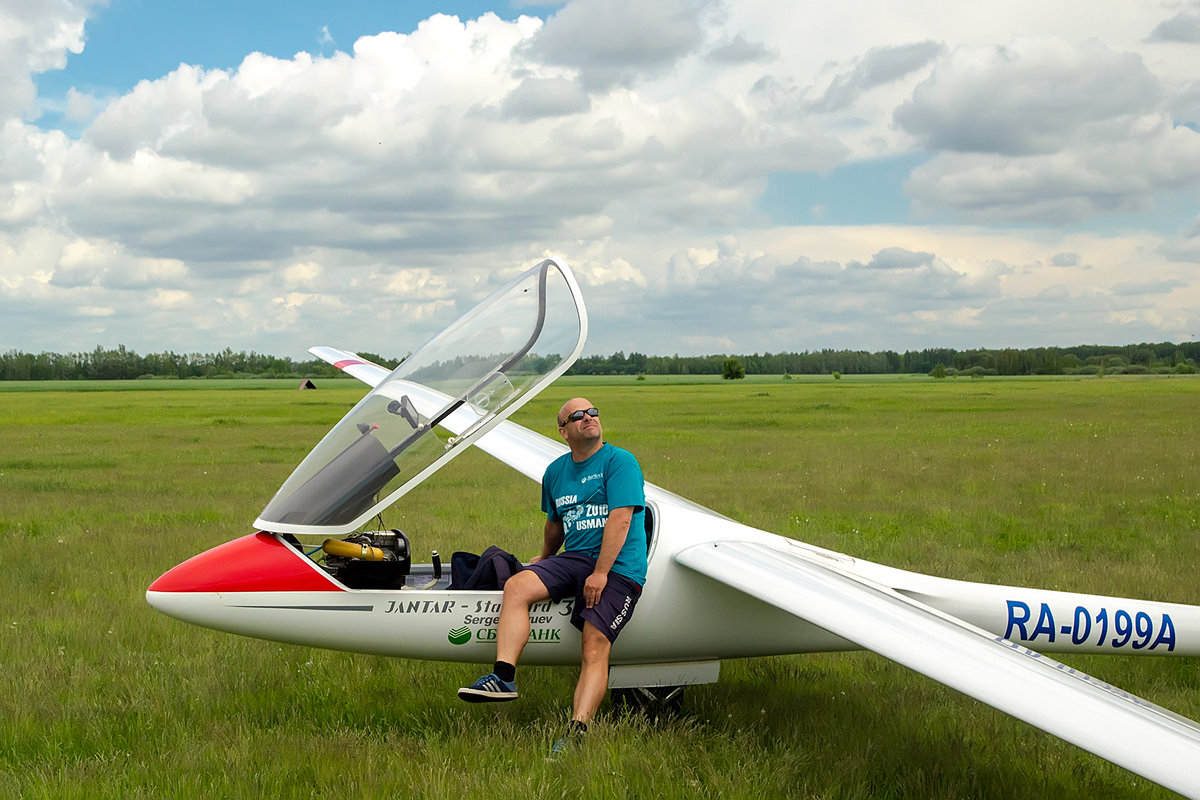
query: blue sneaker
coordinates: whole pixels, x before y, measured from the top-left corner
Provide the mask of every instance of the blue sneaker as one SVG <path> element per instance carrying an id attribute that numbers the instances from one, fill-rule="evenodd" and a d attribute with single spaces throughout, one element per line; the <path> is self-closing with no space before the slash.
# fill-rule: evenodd
<path id="1" fill-rule="evenodd" d="M 469 687 L 463 687 L 458 690 L 458 697 L 467 702 L 498 702 L 514 700 L 518 698 L 517 688 L 514 682 L 504 681 L 493 673 L 489 673 L 479 679 Z"/>
<path id="2" fill-rule="evenodd" d="M 571 742 L 569 734 L 565 734 L 556 740 L 552 745 L 549 753 L 547 759 L 556 759 L 566 754 L 570 748 Z"/>
<path id="3" fill-rule="evenodd" d="M 573 746 L 588 730 L 587 725 L 578 721 L 572 720 L 568 725 L 565 733 L 553 743 L 547 758 L 552 760 L 560 757 L 566 754 Z"/>

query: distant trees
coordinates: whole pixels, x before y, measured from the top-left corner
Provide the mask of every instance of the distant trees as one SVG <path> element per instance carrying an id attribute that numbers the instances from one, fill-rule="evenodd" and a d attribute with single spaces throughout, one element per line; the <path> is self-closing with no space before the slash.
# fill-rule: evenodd
<path id="1" fill-rule="evenodd" d="M 228 348 L 217 353 L 201 353 L 181 354 L 169 351 L 141 355 L 121 345 L 114 349 L 96 348 L 90 352 L 65 354 L 51 353 L 31 354 L 12 349 L 0 355 L 0 380 L 111 380 L 147 378 L 266 377 L 321 377 L 341 374 L 335 367 L 319 360 L 299 361 L 251 352 L 235 352 Z"/>
<path id="2" fill-rule="evenodd" d="M 728 357 L 724 359 L 722 367 L 722 378 L 728 380 L 745 379 L 746 371 L 744 366 L 738 358 L 734 357 Z"/>
<path id="3" fill-rule="evenodd" d="M 800 375 L 805 374 L 929 374 L 939 362 L 951 374 L 967 373 L 978 375 L 1093 374 L 1101 371 L 1101 360 L 1105 374 L 1119 374 L 1135 363 L 1144 366 L 1151 372 L 1194 371 L 1200 361 L 1200 342 L 1114 346 L 1089 345 L 1066 348 L 1017 348 L 960 350 L 940 348 L 903 352 L 824 349 L 806 352 L 735 354 L 748 374 Z M 726 355 L 680 356 L 649 356 L 619 352 L 609 356 L 587 356 L 576 362 L 568 374 L 591 375 L 654 375 L 723 374 Z"/>
<path id="4" fill-rule="evenodd" d="M 741 378 L 748 374 L 809 375 L 837 373 L 843 375 L 901 373 L 930 374 L 939 363 L 948 375 L 1021 375 L 1054 374 L 1112 375 L 1127 373 L 1196 373 L 1200 359 L 1200 342 L 1168 343 L 1109 346 L 1087 345 L 1065 348 L 1052 347 L 955 350 L 947 347 L 903 352 L 822 349 L 814 352 L 652 356 L 637 352 L 580 357 L 567 374 L 588 375 L 725 375 L 730 359 L 741 365 Z M 230 377 L 320 377 L 340 374 L 334 367 L 320 360 L 302 361 L 227 348 L 219 352 L 182 354 L 169 351 L 141 355 L 121 345 L 114 349 L 99 347 L 85 353 L 27 353 L 14 349 L 0 354 L 0 380 L 57 380 Z M 558 355 L 538 356 L 530 353 L 528 367 L 547 367 Z M 391 368 L 402 361 L 364 352 L 363 357 Z"/>

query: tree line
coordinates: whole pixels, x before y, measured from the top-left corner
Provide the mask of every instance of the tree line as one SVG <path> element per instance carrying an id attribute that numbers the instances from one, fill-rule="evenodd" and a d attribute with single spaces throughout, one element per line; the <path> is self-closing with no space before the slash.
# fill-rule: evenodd
<path id="1" fill-rule="evenodd" d="M 275 377 L 282 378 L 331 377 L 341 374 L 338 369 L 318 359 L 302 361 L 252 352 L 234 352 L 230 347 L 216 353 L 195 353 L 183 354 L 167 351 L 142 355 L 121 345 L 112 350 L 97 346 L 93 351 L 63 354 L 50 352 L 32 354 L 13 349 L 0 355 L 0 380 L 14 381 L 33 380 L 121 380 L 158 378 L 177 379 L 245 377 Z M 364 353 L 362 357 L 394 367 L 399 361 Z"/>
<path id="2" fill-rule="evenodd" d="M 585 375 L 722 375 L 728 358 L 736 358 L 748 374 L 846 374 L 932 373 L 940 366 L 942 374 L 1001 375 L 1070 374 L 1110 374 L 1146 372 L 1195 372 L 1200 361 L 1200 342 L 1127 345 L 956 350 L 948 347 L 903 352 L 822 349 L 817 351 L 689 356 L 655 356 L 635 352 L 581 357 L 566 374 Z M 236 377 L 312 378 L 339 376 L 339 370 L 321 360 L 299 360 L 227 348 L 219 352 L 181 354 L 169 351 L 141 355 L 121 345 L 113 350 L 98 346 L 93 351 L 63 354 L 48 352 L 33 354 L 13 349 L 0 355 L 0 380 L 96 380 L 225 378 Z M 392 368 L 403 360 L 362 352 L 362 357 Z"/>
<path id="3" fill-rule="evenodd" d="M 903 352 L 823 349 L 815 351 L 734 355 L 748 374 L 861 374 L 930 373 L 939 365 L 951 374 L 960 373 L 988 375 L 1083 374 L 1170 371 L 1184 372 L 1195 371 L 1200 360 L 1200 342 L 1164 343 L 1116 346 L 1086 345 L 1065 348 L 1053 347 L 955 350 L 951 348 L 933 348 Z M 579 358 L 568 374 L 601 375 L 654 375 L 723 374 L 728 354 L 697 356 L 650 356 L 636 352 L 618 352 L 609 356 L 587 356 Z"/>

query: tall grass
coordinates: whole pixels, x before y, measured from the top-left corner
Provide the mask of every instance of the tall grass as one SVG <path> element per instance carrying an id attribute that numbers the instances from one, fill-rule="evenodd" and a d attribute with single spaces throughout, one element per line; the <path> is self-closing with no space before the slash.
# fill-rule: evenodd
<path id="1" fill-rule="evenodd" d="M 159 573 L 199 551 L 243 534 L 292 467 L 364 391 L 342 383 L 311 392 L 228 383 L 133 382 L 98 391 L 11 391 L 0 385 L 0 559 L 8 585 L 0 596 L 0 662 L 7 685 L 0 695 L 0 798 L 296 797 L 718 797 L 881 798 L 1168 797 L 1168 791 L 868 652 L 725 662 L 717 685 L 690 689 L 678 715 L 655 721 L 602 714 L 584 746 L 557 763 L 543 757 L 565 719 L 575 676 L 573 669 L 523 668 L 521 701 L 499 707 L 468 707 L 454 699 L 454 689 L 477 676 L 478 668 L 319 651 L 212 633 L 157 614 L 144 603 L 144 589 Z M 845 379 L 708 383 L 566 379 L 517 415 L 518 421 L 551 435 L 553 415 L 566 396 L 583 392 L 601 408 L 608 437 L 638 454 L 648 479 L 741 521 L 864 558 L 952 577 L 1200 603 L 1195 571 L 1200 561 L 1200 378 L 942 381 Z M 528 556 L 541 536 L 535 485 L 474 451 L 459 458 L 386 518 L 409 533 L 417 550 L 479 549 L 493 541 Z M 1200 718 L 1200 671 L 1194 658 L 1068 657 L 1069 663 L 1193 718 Z"/>

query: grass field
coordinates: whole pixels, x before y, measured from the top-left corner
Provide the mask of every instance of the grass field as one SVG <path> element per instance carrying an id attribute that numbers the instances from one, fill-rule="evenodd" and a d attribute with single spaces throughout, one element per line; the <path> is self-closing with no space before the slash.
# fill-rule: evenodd
<path id="1" fill-rule="evenodd" d="M 0 558 L 8 585 L 0 602 L 4 691 L 0 693 L 0 798 L 338 797 L 1133 798 L 1174 796 L 1152 784 L 869 652 L 725 662 L 720 683 L 689 690 L 679 715 L 659 721 L 601 715 L 585 747 L 559 763 L 542 758 L 568 713 L 575 670 L 531 667 L 521 672 L 522 701 L 497 707 L 467 707 L 454 699 L 454 689 L 477 676 L 478 667 L 385 659 L 274 644 L 195 628 L 156 613 L 144 602 L 144 589 L 158 574 L 199 551 L 243 534 L 297 461 L 365 391 L 355 382 L 327 381 L 318 391 L 296 392 L 293 382 L 138 381 L 120 384 L 0 384 Z M 945 576 L 1200 604 L 1200 378 L 963 379 L 824 377 L 790 380 L 758 375 L 748 382 L 567 378 L 517 414 L 517 420 L 546 434 L 562 399 L 583 392 L 601 408 L 608 438 L 638 454 L 647 479 L 746 523 L 864 558 Z M 528 558 L 541 537 L 535 485 L 479 453 L 463 455 L 385 519 L 409 533 L 418 554 L 503 544 Z M 1200 719 L 1200 669 L 1196 659 L 1067 656 L 1066 662 L 1194 719 Z"/>

